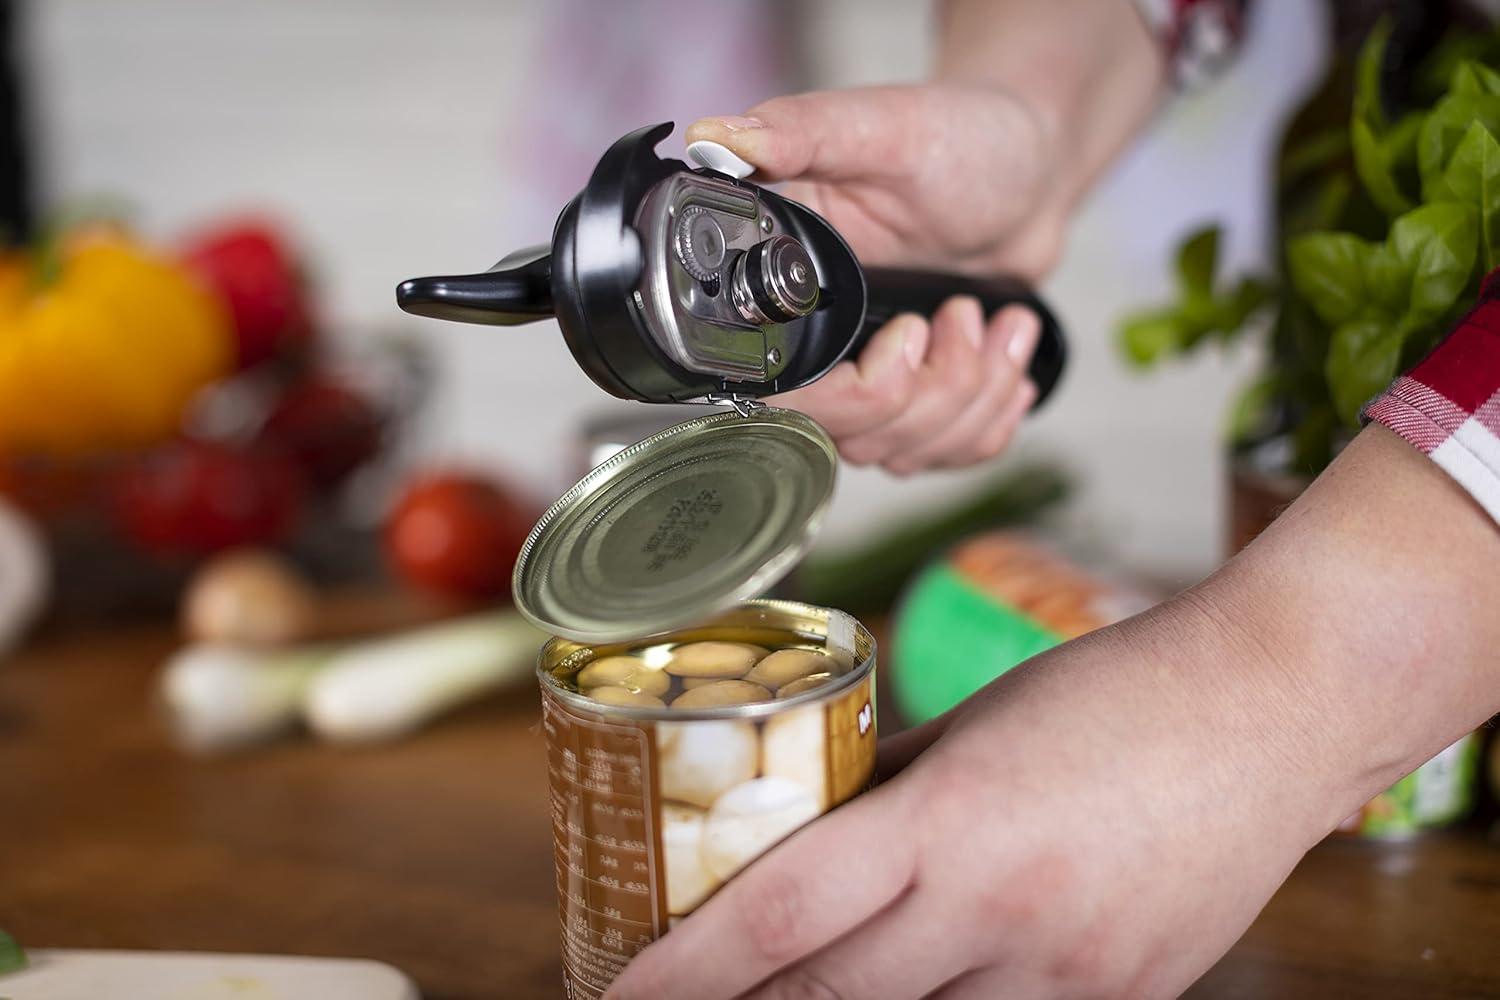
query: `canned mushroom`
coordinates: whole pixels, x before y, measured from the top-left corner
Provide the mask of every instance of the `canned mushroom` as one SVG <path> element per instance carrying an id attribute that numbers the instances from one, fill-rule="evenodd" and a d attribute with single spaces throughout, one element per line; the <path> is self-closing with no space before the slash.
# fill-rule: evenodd
<path id="1" fill-rule="evenodd" d="M 848 614 L 785 601 L 750 601 L 728 611 L 706 626 L 657 635 L 640 641 L 591 646 L 560 638 L 546 644 L 539 665 L 549 766 L 566 992 L 569 997 L 598 998 L 634 955 L 691 912 L 741 869 L 801 826 L 868 787 L 875 765 L 874 639 Z"/>

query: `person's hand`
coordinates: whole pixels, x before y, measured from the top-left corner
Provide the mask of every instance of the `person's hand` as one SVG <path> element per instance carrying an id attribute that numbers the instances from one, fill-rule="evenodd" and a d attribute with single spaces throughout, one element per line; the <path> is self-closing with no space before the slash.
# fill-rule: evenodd
<path id="1" fill-rule="evenodd" d="M 1311 744 L 1281 718 L 1319 719 L 1320 705 L 1305 702 L 1291 712 L 1272 712 L 1290 693 L 1262 647 L 1245 640 L 1242 659 L 1221 639 L 1208 646 L 1181 636 L 1236 634 L 1209 606 L 1232 612 L 1222 601 L 1183 600 L 1151 614 L 1164 629 L 1130 623 L 1062 647 L 1014 671 L 938 723 L 882 744 L 883 768 L 915 756 L 900 774 L 794 835 L 725 886 L 701 909 L 636 958 L 606 995 L 611 1000 L 717 1000 L 730 997 L 911 998 L 1174 996 L 1186 988 L 1237 938 L 1304 851 L 1334 824 L 1347 806 L 1316 775 L 1335 748 Z"/>
<path id="2" fill-rule="evenodd" d="M 757 181 L 788 181 L 783 193 L 822 214 L 843 234 L 864 263 L 981 274 L 1013 273 L 1035 280 L 1051 269 L 1059 251 L 1068 204 L 1049 184 L 1050 146 L 1040 119 L 1019 99 L 997 88 L 932 83 L 822 92 L 773 99 L 741 116 L 703 119 L 689 127 L 686 139 L 719 141 L 755 166 Z M 802 410 L 826 426 L 851 464 L 879 464 L 899 475 L 933 467 L 965 466 L 992 457 L 1005 447 L 1036 394 L 1024 375 L 1038 337 L 1038 321 L 1027 309 L 1012 306 L 986 318 L 973 299 L 953 299 L 933 317 L 899 316 L 877 333 L 859 357 L 843 363 L 817 383 L 778 398 L 776 403 Z"/>

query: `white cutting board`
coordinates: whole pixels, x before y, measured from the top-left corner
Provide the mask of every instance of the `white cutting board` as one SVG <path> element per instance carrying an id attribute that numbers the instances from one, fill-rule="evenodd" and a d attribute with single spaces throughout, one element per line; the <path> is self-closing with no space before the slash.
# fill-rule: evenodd
<path id="1" fill-rule="evenodd" d="M 419 992 L 405 975 L 386 964 L 365 960 L 203 953 L 29 949 L 30 966 L 24 970 L 0 977 L 0 997 L 4 1000 L 419 1000 Z"/>

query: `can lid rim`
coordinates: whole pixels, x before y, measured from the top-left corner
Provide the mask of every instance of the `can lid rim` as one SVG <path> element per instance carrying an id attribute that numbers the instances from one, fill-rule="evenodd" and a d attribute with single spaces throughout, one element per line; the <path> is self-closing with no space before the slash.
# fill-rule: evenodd
<path id="1" fill-rule="evenodd" d="M 723 411 L 692 418 L 664 429 L 620 451 L 591 470 L 545 510 L 523 543 L 512 574 L 512 597 L 518 612 L 541 629 L 573 640 L 592 643 L 617 641 L 691 625 L 765 590 L 783 578 L 810 548 L 831 501 L 838 467 L 837 450 L 827 432 L 811 418 L 793 410 L 759 406 L 747 412 Z M 741 430 L 755 434 L 755 440 L 780 442 L 795 460 L 782 470 L 798 477 L 805 493 L 776 520 L 777 531 L 763 533 L 762 551 L 746 547 L 745 572 L 719 580 L 690 599 L 659 608 L 645 621 L 623 614 L 612 619 L 596 606 L 593 622 L 547 611 L 547 587 L 568 568 L 556 546 L 548 553 L 548 542 L 557 534 L 571 529 L 592 498 L 610 487 L 646 492 L 663 464 L 689 451 L 708 436 Z M 731 484 L 736 470 L 722 467 L 719 472 Z M 589 523 L 588 531 L 608 530 Z"/>

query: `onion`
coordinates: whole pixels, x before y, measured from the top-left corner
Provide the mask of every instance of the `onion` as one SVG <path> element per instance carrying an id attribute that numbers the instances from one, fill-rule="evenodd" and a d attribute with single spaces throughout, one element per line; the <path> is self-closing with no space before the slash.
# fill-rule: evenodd
<path id="1" fill-rule="evenodd" d="M 0 656 L 4 656 L 21 638 L 42 612 L 48 594 L 50 577 L 49 565 L 40 534 L 29 518 L 8 502 L 0 497 Z"/>
<path id="2" fill-rule="evenodd" d="M 531 676 L 537 651 L 548 636 L 525 621 L 516 611 L 508 610 L 473 616 L 425 628 L 391 638 L 351 646 L 336 655 L 309 686 L 304 703 L 304 719 L 319 737 L 342 742 L 378 741 L 404 734 L 443 712 L 512 681 Z"/>
<path id="3" fill-rule="evenodd" d="M 288 562 L 270 551 L 247 549 L 224 554 L 208 562 L 195 576 L 183 600 L 183 626 L 190 640 L 251 645 L 279 645 L 304 639 L 312 632 L 316 603 L 312 591 Z"/>
<path id="4" fill-rule="evenodd" d="M 215 751 L 241 747 L 268 739 L 287 730 L 297 721 L 307 683 L 329 656 L 329 652 L 309 649 L 271 653 L 220 644 L 199 644 L 183 648 L 166 663 L 158 685 L 176 741 L 186 750 Z"/>

